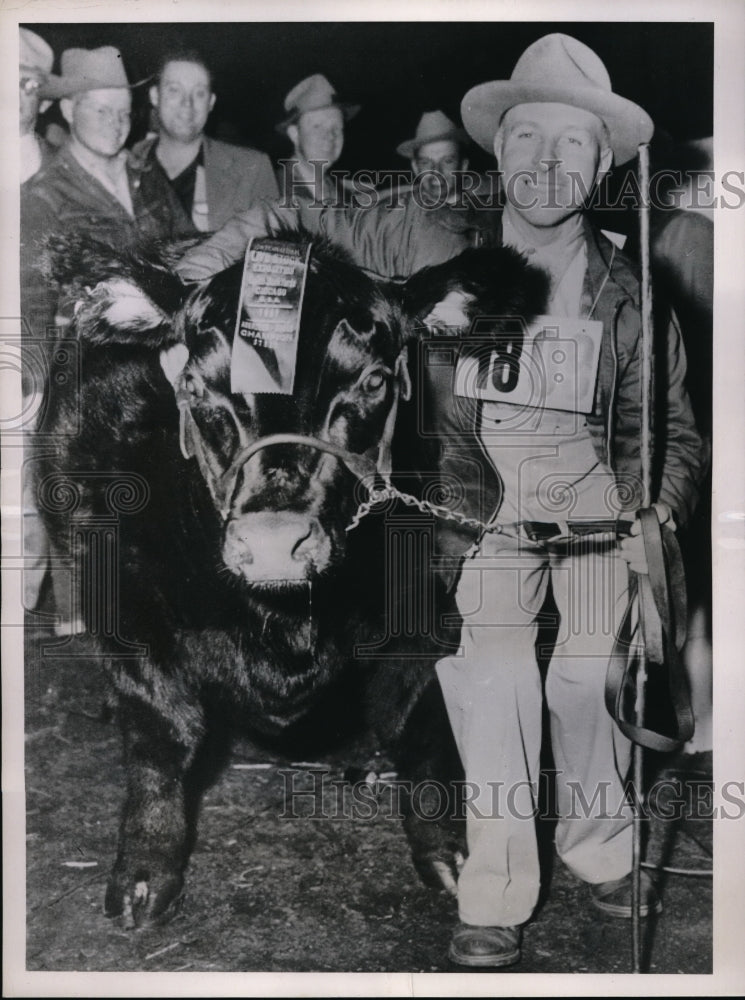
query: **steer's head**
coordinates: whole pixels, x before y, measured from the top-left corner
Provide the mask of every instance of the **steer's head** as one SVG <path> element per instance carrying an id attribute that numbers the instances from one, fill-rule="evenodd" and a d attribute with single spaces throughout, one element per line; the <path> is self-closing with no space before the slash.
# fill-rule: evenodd
<path id="1" fill-rule="evenodd" d="M 231 391 L 231 362 L 242 269 L 238 264 L 196 287 L 182 288 L 163 260 L 114 263 L 81 293 L 76 313 L 79 334 L 90 342 L 136 342 L 157 353 L 180 413 L 180 450 L 205 482 L 223 527 L 222 557 L 227 570 L 258 598 L 277 601 L 307 598 L 307 583 L 331 575 L 344 558 L 348 525 L 367 486 L 386 467 L 398 399 L 409 392 L 399 313 L 384 289 L 326 247 L 313 247 L 310 255 L 292 394 Z"/>
<path id="2" fill-rule="evenodd" d="M 176 318 L 188 357 L 175 382 L 182 413 L 182 446 L 197 458 L 225 523 L 223 558 L 228 569 L 256 589 L 286 593 L 332 571 L 344 556 L 347 526 L 359 500 L 366 492 L 358 487 L 360 477 L 371 486 L 377 470 L 386 464 L 397 398 L 406 392 L 406 374 L 398 313 L 373 282 L 332 253 L 314 250 L 311 255 L 302 308 L 302 320 L 292 393 L 260 392 L 231 392 L 231 358 L 241 271 L 239 266 L 218 275 L 188 301 Z"/>

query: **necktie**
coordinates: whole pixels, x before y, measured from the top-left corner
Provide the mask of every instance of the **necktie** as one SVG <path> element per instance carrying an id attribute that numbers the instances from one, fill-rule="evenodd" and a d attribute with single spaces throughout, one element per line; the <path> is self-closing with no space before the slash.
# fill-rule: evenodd
<path id="1" fill-rule="evenodd" d="M 197 230 L 204 232 L 209 229 L 208 207 L 207 198 L 205 170 L 202 165 L 197 165 L 192 214 L 192 220 Z"/>

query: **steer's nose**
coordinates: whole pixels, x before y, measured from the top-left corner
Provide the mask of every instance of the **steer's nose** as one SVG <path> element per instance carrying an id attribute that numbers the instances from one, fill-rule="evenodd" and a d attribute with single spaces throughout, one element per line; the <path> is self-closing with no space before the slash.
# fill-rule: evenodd
<path id="1" fill-rule="evenodd" d="M 307 580 L 311 570 L 321 570 L 328 565 L 331 552 L 330 539 L 315 517 L 298 513 L 285 512 L 259 512 L 246 514 L 230 521 L 227 527 L 223 555 L 226 566 L 233 572 L 243 576 L 247 581 L 259 583 L 280 582 L 297 582 Z"/>

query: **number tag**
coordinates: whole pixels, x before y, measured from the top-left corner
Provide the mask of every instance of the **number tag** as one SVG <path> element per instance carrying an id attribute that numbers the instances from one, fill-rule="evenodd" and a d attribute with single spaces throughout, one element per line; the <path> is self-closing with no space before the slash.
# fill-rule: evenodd
<path id="1" fill-rule="evenodd" d="M 549 316 L 541 316 L 529 325 L 515 323 L 514 328 L 496 333 L 479 332 L 476 325 L 464 339 L 456 368 L 455 395 L 524 407 L 553 409 L 586 414 L 592 410 L 602 334 L 602 321 Z"/>

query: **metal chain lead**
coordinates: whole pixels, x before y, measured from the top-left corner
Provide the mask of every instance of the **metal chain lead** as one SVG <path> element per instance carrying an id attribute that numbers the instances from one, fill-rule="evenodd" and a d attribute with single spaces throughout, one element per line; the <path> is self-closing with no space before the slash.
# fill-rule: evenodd
<path id="1" fill-rule="evenodd" d="M 429 513 L 446 520 L 451 520 L 466 527 L 474 528 L 481 532 L 487 532 L 501 534 L 505 533 L 504 527 L 496 522 L 488 524 L 443 506 L 434 504 L 428 501 L 419 499 L 410 494 L 399 491 L 396 487 L 389 486 L 371 489 L 368 500 L 360 503 L 352 520 L 345 530 L 350 531 L 359 525 L 360 521 L 371 512 L 372 508 L 388 500 L 398 499 L 408 506 L 415 507 L 423 513 Z"/>

